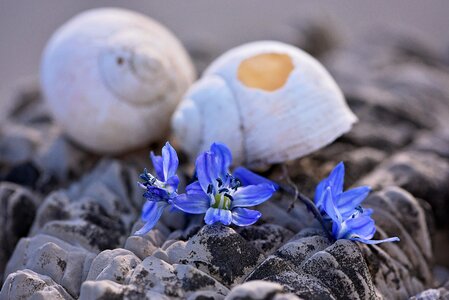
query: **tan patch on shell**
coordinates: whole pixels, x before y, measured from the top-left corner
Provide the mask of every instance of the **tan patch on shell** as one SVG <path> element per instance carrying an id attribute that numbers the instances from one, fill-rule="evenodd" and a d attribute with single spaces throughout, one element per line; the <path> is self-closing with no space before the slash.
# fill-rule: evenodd
<path id="1" fill-rule="evenodd" d="M 287 82 L 289 75 L 294 68 L 292 60 L 290 56 L 286 54 L 272 53 L 264 53 L 246 59 L 241 62 L 238 69 L 238 78 L 246 87 L 256 88 L 267 91 L 274 91 L 282 87 Z"/>

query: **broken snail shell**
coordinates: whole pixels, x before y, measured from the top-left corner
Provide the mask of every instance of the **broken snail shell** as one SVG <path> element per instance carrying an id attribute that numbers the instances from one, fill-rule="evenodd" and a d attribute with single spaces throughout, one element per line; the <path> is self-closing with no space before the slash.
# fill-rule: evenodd
<path id="1" fill-rule="evenodd" d="M 219 141 L 228 145 L 232 151 L 236 164 L 243 164 L 252 167 L 260 167 L 293 159 L 306 155 L 330 143 L 350 129 L 357 119 L 346 104 L 343 94 L 331 76 L 319 62 L 307 53 L 293 46 L 273 41 L 260 41 L 246 44 L 228 51 L 211 64 L 200 80 L 191 87 L 177 108 L 172 118 L 172 126 L 175 140 L 192 159 L 200 152 L 208 148 L 212 142 Z"/>
<path id="2" fill-rule="evenodd" d="M 191 60 L 183 47 L 173 34 L 160 24 L 141 14 L 123 9 L 115 8 L 101 8 L 84 12 L 70 20 L 55 32 L 45 48 L 41 68 L 41 83 L 45 99 L 53 116 L 71 138 L 88 149 L 100 153 L 116 153 L 139 147 L 162 138 L 168 133 L 171 114 L 194 79 L 195 73 Z"/>

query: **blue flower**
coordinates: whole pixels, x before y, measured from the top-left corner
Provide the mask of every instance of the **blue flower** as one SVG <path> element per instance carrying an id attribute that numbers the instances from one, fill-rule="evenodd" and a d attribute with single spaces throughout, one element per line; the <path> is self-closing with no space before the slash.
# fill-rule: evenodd
<path id="1" fill-rule="evenodd" d="M 399 238 L 395 237 L 382 240 L 372 240 L 376 231 L 375 222 L 371 217 L 372 209 L 363 209 L 360 205 L 362 201 L 366 198 L 370 191 L 370 187 L 359 187 L 343 192 L 344 166 L 342 162 L 333 169 L 330 175 L 317 186 L 315 198 L 315 204 L 320 211 L 332 221 L 332 234 L 335 239 L 347 239 L 362 242 L 368 244 L 376 244 L 384 242 L 390 242 L 399 241 Z"/>
<path id="2" fill-rule="evenodd" d="M 193 214 L 200 214 L 205 213 L 205 222 L 209 225 L 219 222 L 225 225 L 229 225 L 232 223 L 239 226 L 245 226 L 253 224 L 260 218 L 261 213 L 247 208 L 260 204 L 270 198 L 278 187 L 270 181 L 242 167 L 237 169 L 233 176 L 229 172 L 229 167 L 232 161 L 232 156 L 230 150 L 223 144 L 215 143 L 211 145 L 210 150 L 199 155 L 196 161 L 196 169 L 198 180 L 186 187 L 186 194 L 181 195 L 173 201 L 174 206 L 185 212 Z"/>
<path id="3" fill-rule="evenodd" d="M 343 162 L 340 162 L 331 172 L 329 176 L 321 181 L 318 185 L 316 189 L 314 201 L 319 211 L 323 213 L 324 209 L 323 202 L 324 202 L 325 190 L 329 188 L 335 200 L 338 210 L 344 219 L 348 218 L 369 194 L 371 190 L 368 186 L 357 187 L 343 192 L 344 178 L 345 169 Z"/>
<path id="4" fill-rule="evenodd" d="M 145 223 L 142 228 L 135 232 L 135 234 L 140 235 L 147 233 L 153 228 L 160 218 L 164 209 L 168 206 L 172 204 L 173 200 L 178 196 L 177 191 L 179 182 L 179 178 L 176 174 L 179 162 L 177 154 L 174 148 L 167 142 L 162 149 L 162 156 L 156 156 L 152 151 L 150 155 L 156 175 L 155 177 L 146 170 L 139 177 L 144 181 L 139 183 L 140 186 L 145 189 L 145 193 L 143 195 L 146 200 L 142 210 L 142 219 Z"/>

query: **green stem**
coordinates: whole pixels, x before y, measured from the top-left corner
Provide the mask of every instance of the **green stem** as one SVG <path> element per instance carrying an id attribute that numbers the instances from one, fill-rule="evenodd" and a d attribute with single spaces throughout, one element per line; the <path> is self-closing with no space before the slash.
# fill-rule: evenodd
<path id="1" fill-rule="evenodd" d="M 297 199 L 304 203 L 307 208 L 314 216 L 319 222 L 323 229 L 326 235 L 331 242 L 335 241 L 334 237 L 332 235 L 328 230 L 325 222 L 321 214 L 315 205 L 315 203 L 309 198 L 305 195 L 300 192 L 295 188 L 290 187 L 292 186 L 280 184 L 278 182 L 281 191 L 288 194 L 293 196 Z"/>

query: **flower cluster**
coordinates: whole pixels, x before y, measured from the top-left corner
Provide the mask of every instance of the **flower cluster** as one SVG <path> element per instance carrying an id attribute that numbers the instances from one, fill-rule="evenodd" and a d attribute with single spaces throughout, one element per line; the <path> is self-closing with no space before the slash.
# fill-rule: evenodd
<path id="1" fill-rule="evenodd" d="M 366 198 L 370 191 L 369 187 L 365 186 L 354 188 L 343 192 L 344 176 L 344 165 L 341 161 L 332 171 L 329 176 L 320 182 L 316 189 L 314 201 L 316 206 L 323 216 L 332 222 L 332 234 L 335 239 L 348 239 L 361 242 L 368 244 L 376 244 L 384 242 L 390 242 L 399 241 L 399 238 L 395 237 L 382 240 L 372 240 L 376 231 L 375 222 L 371 217 L 372 209 L 364 209 L 361 205 L 362 201 Z"/>
<path id="2" fill-rule="evenodd" d="M 185 193 L 179 195 L 177 190 L 179 182 L 176 172 L 179 162 L 176 152 L 168 141 L 162 150 L 162 156 L 156 156 L 152 153 L 150 154 L 157 177 L 153 176 L 145 170 L 141 177 L 144 182 L 139 183 L 145 190 L 144 196 L 146 200 L 142 213 L 142 219 L 146 224 L 135 234 L 145 234 L 153 228 L 159 219 L 164 209 L 169 206 L 191 214 L 205 214 L 205 223 L 209 225 L 219 222 L 225 225 L 234 224 L 240 226 L 245 226 L 253 224 L 260 218 L 261 213 L 247 208 L 257 205 L 269 199 L 277 189 L 277 185 L 270 181 L 242 167 L 237 168 L 232 175 L 229 169 L 232 162 L 232 153 L 224 144 L 216 143 L 212 144 L 209 151 L 200 154 L 196 161 L 196 175 L 198 180 L 187 186 Z"/>
<path id="3" fill-rule="evenodd" d="M 246 226 L 254 224 L 261 216 L 260 212 L 248 208 L 262 203 L 270 198 L 279 187 L 273 182 L 242 167 L 236 168 L 232 174 L 230 168 L 232 161 L 231 151 L 223 144 L 217 143 L 212 144 L 209 151 L 201 153 L 196 160 L 196 180 L 185 188 L 185 193 L 178 194 L 179 179 L 176 173 L 179 163 L 177 154 L 173 147 L 167 142 L 163 148 L 161 157 L 150 153 L 156 176 L 151 175 L 146 169 L 140 177 L 143 181 L 138 184 L 146 191 L 143 195 L 146 200 L 142 212 L 142 220 L 146 223 L 136 234 L 145 234 L 153 228 L 161 216 L 165 208 L 169 207 L 191 214 L 205 214 L 205 223 L 209 225 L 219 222 L 225 225 L 234 224 L 238 226 Z M 344 174 L 344 165 L 341 161 L 332 171 L 329 176 L 321 181 L 316 189 L 314 203 L 316 207 L 316 216 L 324 218 L 323 226 L 327 227 L 326 223 L 332 223 L 332 234 L 335 239 L 348 239 L 370 244 L 399 241 L 397 237 L 380 240 L 372 240 L 376 230 L 374 221 L 371 217 L 372 209 L 365 209 L 360 205 L 370 192 L 370 188 L 366 186 L 358 187 L 343 192 Z"/>

